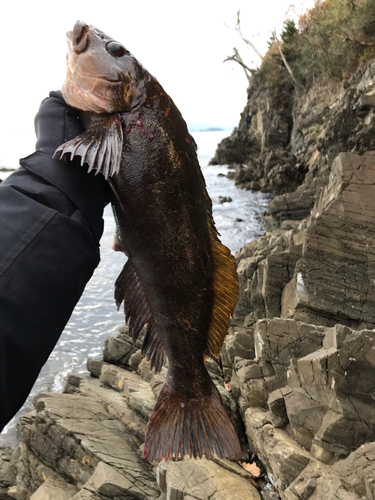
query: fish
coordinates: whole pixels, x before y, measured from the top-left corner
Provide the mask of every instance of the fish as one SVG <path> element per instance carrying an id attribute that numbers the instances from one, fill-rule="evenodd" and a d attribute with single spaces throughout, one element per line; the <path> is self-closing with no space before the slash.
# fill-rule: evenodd
<path id="1" fill-rule="evenodd" d="M 167 360 L 168 371 L 148 423 L 145 439 L 144 456 L 149 462 L 182 459 L 186 456 L 211 459 L 215 457 L 239 460 L 241 453 L 239 440 L 224 407 L 221 397 L 206 368 L 205 356 L 217 360 L 238 299 L 238 279 L 235 261 L 228 248 L 220 242 L 212 214 L 212 204 L 185 121 L 173 101 L 158 82 L 124 46 L 93 26 L 77 20 L 72 31 L 67 33 L 68 46 L 66 78 L 60 91 L 68 105 L 80 110 L 85 132 L 57 148 L 55 155 L 70 160 L 77 156 L 89 171 L 104 175 L 112 189 L 112 205 L 116 226 L 113 248 L 129 257 L 115 283 L 115 299 L 118 309 L 123 302 L 129 331 L 135 342 L 145 327 L 142 349 L 154 371 L 159 373 Z"/>

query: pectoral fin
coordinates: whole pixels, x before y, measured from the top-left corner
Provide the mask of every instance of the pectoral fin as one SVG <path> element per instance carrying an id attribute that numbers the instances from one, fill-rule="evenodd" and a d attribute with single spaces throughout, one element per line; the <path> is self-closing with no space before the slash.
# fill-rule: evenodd
<path id="1" fill-rule="evenodd" d="M 60 153 L 60 159 L 64 157 L 71 160 L 76 156 L 81 156 L 81 165 L 88 164 L 88 172 L 95 170 L 97 175 L 100 171 L 106 179 L 119 172 L 120 166 L 123 141 L 123 134 L 119 114 L 97 115 L 93 113 L 82 113 L 82 120 L 86 130 L 83 134 L 63 144 L 56 149 L 54 156 Z"/>

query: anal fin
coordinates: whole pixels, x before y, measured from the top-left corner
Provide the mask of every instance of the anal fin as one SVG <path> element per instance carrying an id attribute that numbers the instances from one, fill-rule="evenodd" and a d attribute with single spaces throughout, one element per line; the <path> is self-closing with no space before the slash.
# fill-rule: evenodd
<path id="1" fill-rule="evenodd" d="M 105 115 L 99 115 L 87 112 L 81 113 L 82 121 L 86 129 L 84 133 L 71 140 L 64 143 L 56 149 L 54 156 L 60 153 L 60 159 L 64 158 L 72 160 L 75 156 L 81 157 L 81 166 L 85 163 L 88 165 L 88 172 L 95 170 L 95 175 L 101 172 L 104 176 L 107 179 L 117 173 L 120 168 L 123 140 L 123 135 L 120 118 L 117 113 Z"/>
<path id="2" fill-rule="evenodd" d="M 150 305 L 143 285 L 136 269 L 128 259 L 115 283 L 115 298 L 118 309 L 123 301 L 124 303 L 124 309 L 131 336 L 135 342 L 144 326 L 147 325 L 142 347 L 142 353 L 146 354 L 151 364 L 151 368 L 154 368 L 156 373 L 161 371 L 165 358 L 165 352 L 157 332 L 157 328 L 154 322 Z"/>

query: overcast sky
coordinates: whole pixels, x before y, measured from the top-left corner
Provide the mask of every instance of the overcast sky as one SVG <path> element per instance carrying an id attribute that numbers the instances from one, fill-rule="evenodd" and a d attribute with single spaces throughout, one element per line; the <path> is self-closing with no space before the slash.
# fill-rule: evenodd
<path id="1" fill-rule="evenodd" d="M 30 146 L 21 140 L 14 146 L 14 134 L 30 134 L 33 129 L 33 119 L 41 101 L 51 90 L 60 88 L 65 76 L 66 31 L 70 30 L 78 19 L 95 26 L 124 44 L 135 56 L 159 81 L 175 102 L 189 125 L 198 124 L 225 127 L 233 127 L 238 123 L 240 114 L 246 102 L 247 80 L 240 65 L 230 62 L 223 63 L 224 57 L 233 55 L 233 47 L 237 48 L 245 62 L 254 67 L 260 63 L 254 52 L 240 38 L 234 30 L 236 23 L 236 13 L 240 8 L 243 34 L 253 42 L 261 53 L 265 53 L 272 30 L 276 28 L 280 31 L 291 0 L 189 0 L 182 2 L 178 0 L 108 0 L 65 0 L 61 3 L 39 0 L 23 0 L 15 2 L 3 2 L 0 8 L 1 20 L 0 48 L 1 78 L 0 163 L 9 156 L 10 145 L 20 150 L 13 153 L 18 157 L 26 155 Z M 298 15 L 314 4 L 314 0 L 295 1 L 295 10 Z"/>

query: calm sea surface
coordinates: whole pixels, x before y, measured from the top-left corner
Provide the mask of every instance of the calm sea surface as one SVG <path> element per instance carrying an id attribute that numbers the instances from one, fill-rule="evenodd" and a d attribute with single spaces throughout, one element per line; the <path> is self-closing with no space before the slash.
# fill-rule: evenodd
<path id="1" fill-rule="evenodd" d="M 62 391 L 67 373 L 72 370 L 84 371 L 87 357 L 101 357 L 105 339 L 118 333 L 118 327 L 124 324 L 123 310 L 117 312 L 113 296 L 114 290 L 114 283 L 125 261 L 124 255 L 111 249 L 114 230 L 114 222 L 110 206 L 105 209 L 105 228 L 101 243 L 101 262 L 87 286 L 54 350 L 41 372 L 28 399 L 18 416 L 25 412 L 35 394 L 43 390 Z M 209 160 L 213 157 L 217 144 L 231 132 L 198 132 L 192 133 L 198 145 L 198 156 L 206 180 L 207 188 L 213 202 L 213 209 L 216 225 L 221 235 L 221 240 L 235 254 L 245 242 L 256 239 L 264 233 L 263 225 L 259 218 L 260 214 L 266 209 L 269 198 L 263 194 L 240 190 L 235 187 L 233 182 L 218 174 L 226 174 L 228 170 L 226 166 L 208 166 Z M 16 417 L 8 425 L 0 436 L 0 446 L 15 443 L 15 429 Z M 232 198 L 233 202 L 219 203 L 219 196 Z M 0 173 L 0 178 L 5 178 L 6 174 Z M 3 157 L 2 164 L 8 166 Z"/>

